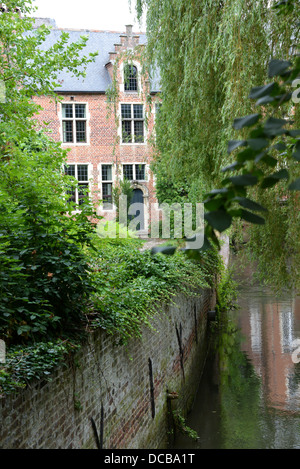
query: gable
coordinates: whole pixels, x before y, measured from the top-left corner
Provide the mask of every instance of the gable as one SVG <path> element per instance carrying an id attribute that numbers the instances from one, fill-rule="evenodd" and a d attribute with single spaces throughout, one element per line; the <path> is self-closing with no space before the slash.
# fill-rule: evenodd
<path id="1" fill-rule="evenodd" d="M 87 65 L 85 78 L 80 78 L 74 77 L 66 71 L 61 72 L 58 76 L 61 87 L 56 90 L 57 92 L 92 93 L 105 93 L 111 83 L 111 78 L 105 65 L 109 62 L 110 53 L 114 51 L 115 47 L 120 41 L 120 32 L 105 31 L 61 29 L 53 28 L 47 38 L 42 47 L 43 50 L 46 50 L 58 41 L 63 31 L 69 34 L 69 43 L 77 42 L 81 36 L 88 36 L 88 40 L 86 46 L 81 52 L 82 56 L 91 53 L 98 52 L 98 56 L 96 57 L 94 62 Z M 150 83 L 150 92 L 159 92 L 159 78 L 156 73 Z M 139 33 L 139 44 L 146 44 L 146 33 Z"/>

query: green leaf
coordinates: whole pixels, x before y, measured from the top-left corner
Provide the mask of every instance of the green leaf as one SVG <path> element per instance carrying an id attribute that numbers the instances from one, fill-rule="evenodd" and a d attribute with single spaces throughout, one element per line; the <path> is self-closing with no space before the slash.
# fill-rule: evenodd
<path id="1" fill-rule="evenodd" d="M 278 151 L 282 151 L 286 150 L 286 144 L 282 142 L 280 142 L 276 144 L 272 147 Z"/>
<path id="2" fill-rule="evenodd" d="M 277 184 L 278 182 L 278 180 L 274 178 L 270 177 L 265 177 L 261 183 L 261 188 L 265 189 L 268 188 L 269 188 Z"/>
<path id="3" fill-rule="evenodd" d="M 266 165 L 270 167 L 275 168 L 278 163 L 278 161 L 273 157 L 269 155 L 265 155 L 262 159 L 262 160 Z"/>
<path id="4" fill-rule="evenodd" d="M 229 228 L 232 222 L 232 218 L 226 211 L 222 210 L 218 210 L 210 212 L 209 212 L 204 215 L 205 220 L 215 229 L 220 232 L 222 232 Z"/>
<path id="5" fill-rule="evenodd" d="M 241 146 L 245 146 L 247 143 L 247 141 L 245 140 L 232 140 L 228 142 L 228 154 L 229 154 L 237 148 Z"/>
<path id="6" fill-rule="evenodd" d="M 296 150 L 292 155 L 292 156 L 296 161 L 300 161 L 300 149 Z"/>
<path id="7" fill-rule="evenodd" d="M 259 139 L 251 139 L 247 140 L 248 143 L 251 148 L 255 150 L 261 150 L 261 149 L 266 147 L 269 143 L 268 140 L 261 138 L 257 138 Z"/>
<path id="8" fill-rule="evenodd" d="M 258 179 L 257 177 L 250 174 L 246 175 L 242 175 L 230 177 L 229 179 L 233 185 L 242 186 L 252 186 L 258 183 Z"/>
<path id="9" fill-rule="evenodd" d="M 272 175 L 270 176 L 272 177 L 279 180 L 282 179 L 288 179 L 289 177 L 289 171 L 288 173 L 287 169 L 282 169 Z"/>
<path id="10" fill-rule="evenodd" d="M 283 169 L 263 179 L 261 186 L 262 188 L 266 188 L 271 187 L 276 184 L 279 180 L 283 179 L 287 179 L 289 178 L 289 174 L 287 170 L 285 169 Z"/>
<path id="11" fill-rule="evenodd" d="M 242 197 L 237 197 L 231 200 L 235 201 L 235 200 L 243 207 L 251 210 L 258 211 L 267 211 L 267 209 L 261 205 L 254 201 L 253 201 L 250 199 Z"/>
<path id="12" fill-rule="evenodd" d="M 294 130 L 290 130 L 287 132 L 289 136 L 290 135 L 292 137 L 298 137 L 300 134 L 300 129 L 296 129 Z"/>
<path id="13" fill-rule="evenodd" d="M 273 77 L 275 76 L 284 74 L 288 68 L 292 65 L 290 61 L 274 59 L 269 62 L 269 66 L 268 73 L 269 77 Z"/>
<path id="14" fill-rule="evenodd" d="M 255 128 L 250 131 L 249 137 L 254 139 L 259 138 L 264 138 L 265 136 L 265 134 L 262 126 L 260 124 L 260 126 Z"/>
<path id="15" fill-rule="evenodd" d="M 300 189 L 300 178 L 298 178 L 290 184 L 288 188 L 290 190 L 295 190 L 299 191 Z"/>
<path id="16" fill-rule="evenodd" d="M 241 169 L 243 167 L 243 163 L 239 162 L 234 162 L 234 163 L 222 169 L 221 171 L 224 172 L 228 171 Z"/>
<path id="17" fill-rule="evenodd" d="M 257 215 L 242 209 L 241 218 L 244 219 L 244 220 L 254 224 L 261 224 L 259 225 L 265 224 L 265 219 Z"/>
<path id="18" fill-rule="evenodd" d="M 248 127 L 253 125 L 258 121 L 261 116 L 260 114 L 253 114 L 244 117 L 235 119 L 233 125 L 233 127 L 237 130 L 239 130 L 245 127 Z"/>
<path id="19" fill-rule="evenodd" d="M 250 161 L 254 159 L 256 154 L 256 151 L 249 147 L 248 148 L 238 153 L 237 157 L 237 161 L 240 163 L 242 163 L 246 161 Z"/>
<path id="20" fill-rule="evenodd" d="M 257 87 L 252 88 L 250 92 L 249 97 L 251 99 L 257 99 L 265 96 L 271 94 L 269 93 L 273 92 L 279 88 L 277 83 L 275 82 L 269 84 Z"/>
<path id="21" fill-rule="evenodd" d="M 263 159 L 266 155 L 266 152 L 264 151 L 262 152 L 261 152 L 256 156 L 254 161 L 256 162 L 254 163 L 257 163 L 262 160 L 262 157 Z"/>
<path id="22" fill-rule="evenodd" d="M 209 211 L 217 210 L 224 202 L 222 198 L 214 198 L 206 201 L 204 203 L 205 208 Z"/>
<path id="23" fill-rule="evenodd" d="M 277 97 L 268 96 L 264 96 L 264 97 L 258 99 L 256 103 L 257 106 L 263 105 L 271 103 L 273 103 L 277 102 Z"/>
<path id="24" fill-rule="evenodd" d="M 282 135 L 288 132 L 287 130 L 283 128 L 283 127 L 289 123 L 289 122 L 283 119 L 277 119 L 272 117 L 268 119 L 267 120 L 264 126 L 264 131 L 267 136 L 271 138 L 280 135 Z"/>
<path id="25" fill-rule="evenodd" d="M 206 194 L 205 193 L 205 197 L 218 195 L 219 194 L 224 194 L 229 192 L 228 188 L 223 188 L 221 189 L 215 189 L 210 192 Z"/>

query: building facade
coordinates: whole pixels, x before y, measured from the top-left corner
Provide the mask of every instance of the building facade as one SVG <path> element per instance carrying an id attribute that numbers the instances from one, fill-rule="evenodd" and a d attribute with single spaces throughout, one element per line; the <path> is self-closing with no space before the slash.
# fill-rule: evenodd
<path id="1" fill-rule="evenodd" d="M 85 78 L 78 79 L 63 73 L 59 76 L 60 88 L 56 90 L 59 100 L 50 100 L 47 96 L 33 98 L 42 108 L 39 117 L 40 122 L 47 122 L 55 141 L 61 142 L 62 147 L 68 150 L 66 172 L 78 180 L 79 188 L 70 193 L 70 198 L 79 204 L 87 190 L 95 204 L 97 214 L 111 221 L 116 218 L 116 208 L 113 198 L 114 188 L 119 186 L 124 179 L 129 180 L 132 188 L 132 202 L 140 204 L 137 212 L 128 214 L 137 221 L 136 226 L 141 235 L 148 234 L 154 207 L 156 202 L 154 177 L 150 169 L 156 107 L 159 98 L 158 79 L 152 79 L 143 71 L 142 58 L 146 38 L 144 33 L 134 34 L 129 24 L 124 34 L 108 31 L 64 30 L 69 34 L 70 42 L 76 42 L 83 34 L 88 35 L 87 45 L 82 52 L 86 55 L 91 52 L 99 52 L 93 63 L 88 65 Z M 55 43 L 62 31 L 56 27 L 53 20 L 37 19 L 36 26 L 44 21 L 53 27 L 44 47 L 46 48 Z"/>

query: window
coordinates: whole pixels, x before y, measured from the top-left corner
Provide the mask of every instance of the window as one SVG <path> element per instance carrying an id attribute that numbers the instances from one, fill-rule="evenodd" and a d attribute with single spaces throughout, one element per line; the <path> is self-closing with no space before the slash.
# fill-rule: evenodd
<path id="1" fill-rule="evenodd" d="M 62 104 L 62 123 L 63 143 L 87 143 L 87 133 L 86 129 L 87 125 L 86 120 L 86 104 L 69 103 L 67 104 Z"/>
<path id="2" fill-rule="evenodd" d="M 78 183 L 77 187 L 71 187 L 67 192 L 69 196 L 68 202 L 73 202 L 79 205 L 82 205 L 84 201 L 84 198 L 88 196 L 89 183 L 88 176 L 88 165 L 86 164 L 80 165 L 82 164 L 71 164 L 65 166 L 65 174 L 71 176 L 76 179 L 77 179 Z"/>
<path id="3" fill-rule="evenodd" d="M 141 104 L 121 104 L 122 135 L 122 143 L 144 143 L 144 106 Z"/>
<path id="4" fill-rule="evenodd" d="M 103 210 L 112 210 L 113 208 L 112 195 L 112 165 L 110 164 L 103 164 L 101 168 L 102 190 Z"/>
<path id="5" fill-rule="evenodd" d="M 136 67 L 132 65 L 127 65 L 124 69 L 124 87 L 125 91 L 138 91 L 137 72 L 137 67 Z"/>
<path id="6" fill-rule="evenodd" d="M 145 180 L 145 165 L 143 164 L 138 164 L 140 165 L 135 165 L 135 180 Z"/>
<path id="7" fill-rule="evenodd" d="M 123 173 L 124 179 L 131 180 L 137 180 L 135 181 L 142 180 L 146 180 L 146 173 L 145 169 L 146 165 L 144 164 L 126 164 L 124 165 L 123 166 Z"/>

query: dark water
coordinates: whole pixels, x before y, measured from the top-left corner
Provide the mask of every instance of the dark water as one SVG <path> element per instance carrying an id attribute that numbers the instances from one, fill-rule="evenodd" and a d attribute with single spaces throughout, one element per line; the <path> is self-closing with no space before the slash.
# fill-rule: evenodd
<path id="1" fill-rule="evenodd" d="M 188 437 L 179 435 L 176 440 L 175 447 L 185 449 L 300 449 L 300 296 L 289 293 L 281 294 L 277 299 L 271 290 L 250 282 L 251 271 L 238 275 L 238 309 L 230 312 L 221 327 L 202 376 L 193 409 L 186 421 L 187 425 L 198 433 L 199 440 L 195 442 Z"/>

